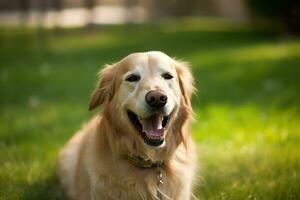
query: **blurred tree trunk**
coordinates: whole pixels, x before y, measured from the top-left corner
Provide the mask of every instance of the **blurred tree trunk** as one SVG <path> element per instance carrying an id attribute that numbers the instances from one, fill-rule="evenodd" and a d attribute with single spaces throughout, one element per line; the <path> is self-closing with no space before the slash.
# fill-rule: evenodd
<path id="1" fill-rule="evenodd" d="M 49 0 L 42 0 L 37 2 L 37 6 L 38 12 L 36 22 L 37 20 L 36 44 L 37 42 L 36 51 L 37 57 L 39 57 L 39 59 L 43 60 L 48 51 L 48 38 L 47 31 L 45 27 L 45 19 L 46 13 L 49 8 L 50 3 Z"/>
<path id="2" fill-rule="evenodd" d="M 137 6 L 139 2 L 137 1 L 139 0 L 125 0 L 122 2 L 124 2 L 123 4 L 126 9 L 126 22 L 129 23 L 127 22 L 131 22 L 133 21 L 135 16 L 133 15 L 135 14 L 131 13 L 131 9 L 135 6 Z"/>
<path id="3" fill-rule="evenodd" d="M 26 24 L 28 21 L 28 16 L 29 12 L 30 4 L 29 0 L 18 0 L 19 7 L 21 11 L 20 19 L 20 23 L 22 26 L 26 25 Z"/>
<path id="4" fill-rule="evenodd" d="M 279 26 L 281 31 L 284 31 L 288 33 L 299 34 L 300 34 L 300 4 L 299 0 L 263 0 L 265 1 L 257 0 L 247 0 L 248 5 L 252 14 L 253 18 L 257 18 L 258 20 L 265 19 L 266 22 L 274 27 Z"/>
<path id="5" fill-rule="evenodd" d="M 87 26 L 90 30 L 91 29 L 94 27 L 93 18 L 93 9 L 95 5 L 95 0 L 85 0 L 85 6 L 88 10 L 87 19 L 87 23 L 88 21 Z"/>
<path id="6" fill-rule="evenodd" d="M 62 0 L 54 0 L 52 1 L 53 5 L 53 8 L 55 12 L 54 21 L 54 29 L 57 30 L 60 28 L 61 12 L 63 8 L 63 4 Z"/>
<path id="7" fill-rule="evenodd" d="M 298 34 L 300 34 L 300 1 L 298 0 L 293 0 L 285 2 L 283 9 L 283 21 L 288 32 Z"/>
<path id="8" fill-rule="evenodd" d="M 38 27 L 40 28 L 45 25 L 45 16 L 47 9 L 48 11 L 49 1 L 47 0 L 41 0 L 43 1 L 39 1 L 38 4 L 38 8 L 39 12 L 37 21 L 38 23 Z"/>
<path id="9" fill-rule="evenodd" d="M 178 0 L 170 0 L 166 1 L 158 0 L 153 0 L 152 3 L 152 16 L 153 18 L 157 18 L 166 16 L 168 17 L 169 16 L 174 17 L 192 15 L 197 9 L 197 7 L 199 3 L 197 0 L 184 0 L 186 1 Z"/>

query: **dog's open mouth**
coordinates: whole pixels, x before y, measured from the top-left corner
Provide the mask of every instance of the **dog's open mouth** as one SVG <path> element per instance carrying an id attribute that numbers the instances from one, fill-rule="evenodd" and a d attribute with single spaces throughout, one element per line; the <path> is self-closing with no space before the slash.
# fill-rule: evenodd
<path id="1" fill-rule="evenodd" d="M 142 118 L 137 115 L 133 112 L 128 110 L 127 113 L 130 120 L 133 125 L 136 129 L 141 135 L 145 143 L 151 146 L 157 146 L 161 145 L 164 141 L 164 131 L 169 121 L 169 116 L 164 116 L 161 114 L 155 114 L 147 118 Z"/>

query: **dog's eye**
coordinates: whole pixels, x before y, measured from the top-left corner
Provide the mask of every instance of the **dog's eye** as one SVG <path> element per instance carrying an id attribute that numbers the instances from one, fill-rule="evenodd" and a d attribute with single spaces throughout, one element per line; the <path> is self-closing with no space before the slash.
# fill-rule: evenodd
<path id="1" fill-rule="evenodd" d="M 168 80 L 173 78 L 173 76 L 169 73 L 167 72 L 161 75 L 163 78 Z"/>
<path id="2" fill-rule="evenodd" d="M 140 76 L 135 74 L 131 74 L 127 76 L 125 80 L 131 82 L 135 82 L 140 80 Z"/>

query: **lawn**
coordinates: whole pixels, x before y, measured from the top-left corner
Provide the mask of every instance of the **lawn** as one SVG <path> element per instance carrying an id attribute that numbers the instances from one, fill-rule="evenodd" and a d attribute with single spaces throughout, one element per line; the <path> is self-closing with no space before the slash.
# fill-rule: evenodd
<path id="1" fill-rule="evenodd" d="M 97 72 L 103 64 L 116 61 L 130 53 L 138 51 L 159 50 L 190 62 L 198 91 L 192 100 L 195 113 L 195 120 L 192 124 L 192 134 L 198 145 L 199 164 L 200 168 L 198 179 L 194 192 L 199 199 L 242 200 L 274 199 L 291 200 L 300 199 L 300 58 L 300 38 L 283 35 L 269 30 L 250 28 L 245 25 L 210 19 L 189 19 L 177 21 L 168 21 L 139 25 L 121 25 L 97 27 L 93 30 L 71 29 L 54 31 L 39 29 L 9 28 L 0 28 L 0 189 L 0 199 L 65 199 L 64 195 L 58 186 L 55 174 L 55 163 L 58 150 L 81 125 L 98 111 L 88 112 L 87 108 L 90 93 L 95 85 Z"/>

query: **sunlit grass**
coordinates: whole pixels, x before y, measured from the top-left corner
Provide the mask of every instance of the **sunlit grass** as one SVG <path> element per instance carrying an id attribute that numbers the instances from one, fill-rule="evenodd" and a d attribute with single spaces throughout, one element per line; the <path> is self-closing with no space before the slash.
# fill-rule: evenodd
<path id="1" fill-rule="evenodd" d="M 300 183 L 299 173 L 300 165 L 300 120 L 299 116 L 300 86 L 299 76 L 300 72 L 300 39 L 283 37 L 269 31 L 255 30 L 240 24 L 234 24 L 224 21 L 191 18 L 177 22 L 170 21 L 154 24 L 119 26 L 106 26 L 89 32 L 80 30 L 63 30 L 58 34 L 43 30 L 44 35 L 40 35 L 34 30 L 24 30 L 4 29 L 0 34 L 0 88 L 1 92 L 0 105 L 0 199 L 62 199 L 64 196 L 58 185 L 55 175 L 55 163 L 58 150 L 77 129 L 96 112 L 88 113 L 87 108 L 90 93 L 96 81 L 96 74 L 102 64 L 116 61 L 132 52 L 138 51 L 161 50 L 173 56 L 190 61 L 198 90 L 192 101 L 195 112 L 195 121 L 191 124 L 192 134 L 198 145 L 199 159 L 199 180 L 195 188 L 195 195 L 205 199 L 299 199 Z"/>
<path id="2" fill-rule="evenodd" d="M 288 41 L 279 41 L 276 43 L 272 42 L 270 43 L 266 43 L 252 44 L 245 47 L 237 48 L 226 48 L 213 51 L 220 55 L 219 59 L 214 59 L 215 55 L 208 51 L 208 52 L 195 51 L 194 53 L 190 55 L 193 60 L 198 60 L 204 65 L 209 65 L 218 64 L 225 61 L 234 62 L 249 62 L 254 61 L 256 62 L 271 61 L 293 57 L 300 57 L 300 42 L 292 40 L 291 41 L 287 40 Z"/>
<path id="3" fill-rule="evenodd" d="M 196 193 L 204 199 L 299 199 L 299 181 L 300 153 L 298 149 L 300 136 L 300 130 L 299 119 L 297 109 L 293 108 L 281 110 L 274 108 L 264 109 L 252 104 L 238 105 L 240 106 L 215 104 L 206 106 L 201 110 L 197 111 L 197 122 L 193 126 L 193 135 L 199 144 L 200 168 L 202 178 Z"/>

